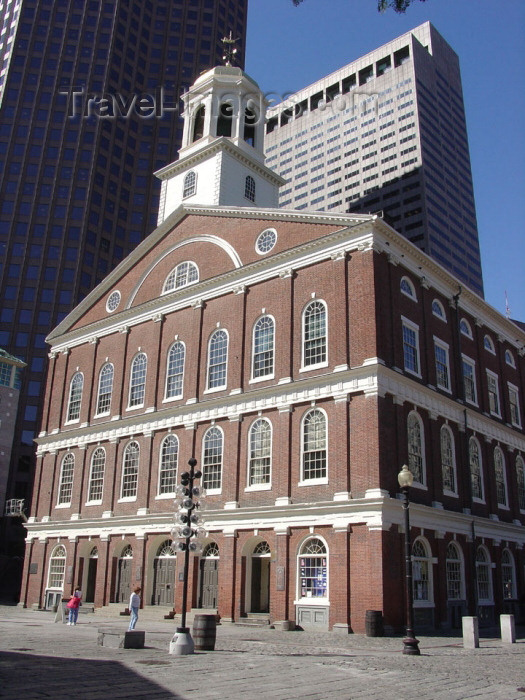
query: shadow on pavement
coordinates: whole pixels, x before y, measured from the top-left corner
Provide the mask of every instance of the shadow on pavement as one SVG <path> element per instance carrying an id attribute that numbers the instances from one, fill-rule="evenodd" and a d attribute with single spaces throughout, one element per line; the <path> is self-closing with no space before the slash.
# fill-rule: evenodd
<path id="1" fill-rule="evenodd" d="M 53 657 L 24 653 L 7 652 L 1 651 L 0 656 L 0 697 L 4 700 L 50 698 L 54 700 L 89 699 L 107 697 L 118 699 L 141 698 L 150 700 L 182 700 L 180 696 L 135 673 L 120 662 Z"/>

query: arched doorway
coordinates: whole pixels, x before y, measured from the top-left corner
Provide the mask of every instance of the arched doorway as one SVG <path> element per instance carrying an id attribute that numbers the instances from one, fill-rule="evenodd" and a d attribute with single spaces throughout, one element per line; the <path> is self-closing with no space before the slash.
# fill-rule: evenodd
<path id="1" fill-rule="evenodd" d="M 88 560 L 88 567 L 86 583 L 86 589 L 84 599 L 87 602 L 93 603 L 95 598 L 96 581 L 98 560 L 98 550 L 95 545 L 90 552 Z"/>
<path id="2" fill-rule="evenodd" d="M 172 540 L 168 539 L 161 543 L 157 551 L 153 566 L 154 575 L 153 584 L 153 588 L 151 604 L 155 605 L 172 607 L 174 603 L 175 571 L 176 565 L 176 554 Z"/>
<path id="3" fill-rule="evenodd" d="M 200 560 L 200 581 L 199 604 L 200 608 L 216 609 L 218 598 L 218 575 L 219 549 L 217 544 L 213 542 L 206 545 Z"/>
<path id="4" fill-rule="evenodd" d="M 115 602 L 120 603 L 128 603 L 131 591 L 132 566 L 133 560 L 133 552 L 132 548 L 129 544 L 122 552 L 118 561 L 118 579 L 116 593 Z"/>
<path id="5" fill-rule="evenodd" d="M 257 544 L 251 556 L 251 584 L 250 588 L 251 592 L 251 612 L 269 613 L 270 586 L 270 563 L 271 551 L 267 541 L 262 541 Z"/>

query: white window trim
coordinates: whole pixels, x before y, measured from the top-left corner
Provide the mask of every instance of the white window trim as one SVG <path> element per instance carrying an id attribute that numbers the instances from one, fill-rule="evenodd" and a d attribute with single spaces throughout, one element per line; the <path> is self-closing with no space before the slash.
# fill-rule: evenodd
<path id="1" fill-rule="evenodd" d="M 316 533 L 312 533 L 302 540 L 298 548 L 296 558 L 296 596 L 293 604 L 302 606 L 307 605 L 318 607 L 330 607 L 329 599 L 330 591 L 330 550 L 325 538 Z M 300 594 L 301 587 L 300 582 L 300 557 L 317 556 L 315 555 L 300 554 L 306 542 L 312 539 L 318 539 L 324 544 L 326 551 L 325 555 L 327 572 L 326 577 L 327 584 L 326 597 L 302 597 Z"/>
<path id="2" fill-rule="evenodd" d="M 434 344 L 444 350 L 446 355 L 446 366 L 449 385 L 450 386 L 446 387 L 440 384 L 437 379 L 437 367 L 436 370 L 436 384 L 439 389 L 448 393 L 452 393 L 451 384 L 451 373 L 449 351 L 449 344 L 435 336 L 433 336 Z M 434 356 L 434 362 L 436 362 L 435 355 Z"/>
<path id="3" fill-rule="evenodd" d="M 513 368 L 516 368 L 516 365 L 514 356 L 512 352 L 508 349 L 506 349 L 504 354 L 505 362 L 507 365 Z M 510 358 L 510 362 L 509 363 L 508 358 Z"/>
<path id="4" fill-rule="evenodd" d="M 147 375 L 148 367 L 148 357 L 146 353 L 140 350 L 133 357 L 129 367 L 129 376 L 128 397 L 127 406 L 125 410 L 130 411 L 139 409 L 144 408 L 145 404 L 146 388 Z M 133 371 L 133 364 L 137 356 L 141 355 L 142 353 L 146 358 L 146 371 L 144 379 L 144 399 L 142 403 L 131 406 L 130 404 L 131 398 L 132 381 Z"/>
<path id="5" fill-rule="evenodd" d="M 494 355 L 496 354 L 494 343 L 491 337 L 487 334 L 485 334 L 483 340 L 483 344 L 484 350 L 485 350 Z M 489 347 L 486 346 L 488 345 Z"/>
<path id="6" fill-rule="evenodd" d="M 469 450 L 468 475 L 471 484 L 470 456 L 470 440 L 475 440 L 477 444 L 478 448 L 478 452 L 480 472 L 480 480 L 482 496 L 481 498 L 472 495 L 472 502 L 480 504 L 485 504 L 486 502 L 485 498 L 484 477 L 484 467 L 480 441 L 474 435 L 469 438 L 469 444 L 468 442 Z"/>
<path id="7" fill-rule="evenodd" d="M 418 600 L 414 599 L 413 602 L 414 608 L 435 608 L 434 591 L 434 572 L 433 565 L 437 564 L 437 560 L 432 556 L 432 551 L 429 542 L 425 537 L 420 536 L 415 538 L 412 547 L 412 548 L 417 540 L 422 541 L 425 549 L 428 556 L 423 558 L 421 557 L 415 557 L 412 549 L 411 554 L 412 565 L 417 560 L 423 559 L 424 561 L 428 562 L 428 600 Z"/>
<path id="8" fill-rule="evenodd" d="M 410 278 L 405 275 L 401 278 L 399 288 L 401 293 L 408 298 L 417 303 L 418 301 L 416 292 L 415 287 L 413 283 Z M 409 293 L 402 288 L 403 281 L 407 282 L 410 289 L 411 289 L 411 293 Z"/>
<path id="9" fill-rule="evenodd" d="M 452 463 L 454 476 L 454 480 L 456 487 L 456 491 L 452 491 L 446 488 L 443 488 L 443 495 L 451 497 L 459 498 L 458 487 L 458 476 L 457 471 L 456 452 L 456 448 L 454 435 L 449 425 L 448 426 L 446 423 L 441 426 L 440 431 L 440 443 L 441 441 L 441 432 L 444 428 L 449 432 L 452 448 Z M 442 456 L 440 455 L 440 456 L 442 460 Z"/>
<path id="10" fill-rule="evenodd" d="M 203 394 L 208 394 L 227 389 L 228 383 L 229 356 L 230 354 L 230 339 L 228 331 L 224 328 L 221 327 L 214 330 L 210 335 L 208 340 L 206 362 L 207 365 L 206 370 L 206 382 L 205 386 L 207 387 L 203 392 Z M 209 384 L 210 360 L 210 349 L 211 341 L 217 330 L 222 330 L 226 335 L 227 340 L 226 347 L 226 367 L 224 384 L 212 388 L 208 388 Z"/>
<path id="11" fill-rule="evenodd" d="M 437 299 L 433 299 L 431 308 L 433 316 L 439 319 L 446 324 L 447 322 L 446 312 L 445 312 L 443 304 Z M 441 314 L 437 314 L 434 310 L 433 308 L 434 304 L 438 305 L 441 311 Z"/>
<path id="12" fill-rule="evenodd" d="M 474 360 L 466 355 L 462 354 L 461 356 L 462 360 L 462 364 L 464 362 L 468 364 L 472 367 L 473 373 L 473 382 L 474 388 L 475 400 L 465 397 L 465 400 L 470 404 L 477 407 L 479 406 L 478 401 L 478 394 L 476 378 L 476 364 Z M 462 376 L 464 381 L 463 367 L 461 367 Z"/>
<path id="13" fill-rule="evenodd" d="M 421 355 L 420 348 L 419 325 L 410 320 L 403 315 L 401 316 L 402 326 L 402 334 L 404 326 L 405 326 L 416 333 L 416 348 L 417 356 L 418 372 L 415 372 L 405 366 L 404 347 L 404 340 L 402 336 L 403 365 L 404 371 L 416 377 L 421 378 Z"/>
<path id="14" fill-rule="evenodd" d="M 273 424 L 271 420 L 264 416 L 259 416 L 253 420 L 248 430 L 247 460 L 246 481 L 246 486 L 244 492 L 255 491 L 271 490 L 272 486 L 273 466 Z M 251 434 L 252 426 L 259 420 L 263 420 L 269 424 L 270 428 L 270 460 L 269 479 L 268 483 L 249 485 L 250 477 L 250 464 Z"/>
<path id="15" fill-rule="evenodd" d="M 256 383 L 275 378 L 275 345 L 276 323 L 275 319 L 273 315 L 264 313 L 259 316 L 255 321 L 252 328 L 252 346 L 250 375 L 249 384 Z M 273 366 L 273 372 L 264 376 L 256 377 L 253 376 L 254 367 L 255 345 L 255 332 L 257 323 L 264 318 L 272 319 L 274 332 L 272 352 Z"/>
<path id="16" fill-rule="evenodd" d="M 101 498 L 100 500 L 97 500 L 87 501 L 83 504 L 86 506 L 102 505 L 103 501 Z"/>
<path id="17" fill-rule="evenodd" d="M 489 402 L 489 410 L 490 414 L 495 416 L 501 418 L 501 397 L 499 387 L 499 378 L 497 374 L 486 368 L 487 382 L 487 398 Z M 496 388 L 496 393 L 498 405 L 498 412 L 491 410 L 490 405 L 490 393 L 488 384 L 489 382 L 489 377 L 491 377 L 495 380 Z"/>
<path id="18" fill-rule="evenodd" d="M 165 403 L 182 399 L 184 394 L 184 383 L 186 364 L 187 351 L 186 345 L 183 341 L 175 340 L 169 347 L 166 356 L 166 370 L 164 392 L 164 397 L 161 403 Z M 181 393 L 174 396 L 167 397 L 168 383 L 168 372 L 169 358 L 171 350 L 176 343 L 180 343 L 184 349 L 184 358 L 182 376 Z"/>
<path id="19" fill-rule="evenodd" d="M 134 502 L 137 500 L 137 496 L 130 496 L 126 497 L 122 497 L 117 500 L 118 503 L 133 502 Z"/>
<path id="20" fill-rule="evenodd" d="M 319 299 L 316 297 L 306 303 L 301 314 L 301 366 L 299 370 L 300 373 L 306 372 L 329 366 L 329 332 L 328 305 L 323 299 Z M 305 366 L 305 314 L 307 307 L 314 301 L 320 302 L 324 307 L 325 311 L 326 327 L 325 340 L 326 360 L 318 363 Z"/>
<path id="21" fill-rule="evenodd" d="M 494 479 L 495 477 L 495 456 L 497 448 L 501 453 L 503 472 L 503 480 L 504 492 L 506 503 L 502 504 L 497 501 L 497 493 L 495 494 L 496 498 L 496 504 L 498 509 L 503 510 L 510 511 L 507 477 L 507 463 L 505 458 L 505 454 L 500 446 L 496 446 L 493 453 L 494 467 Z"/>
<path id="22" fill-rule="evenodd" d="M 179 465 L 180 443 L 178 436 L 172 433 L 168 433 L 162 440 L 159 447 L 158 454 L 158 470 L 157 479 L 156 498 L 161 497 L 165 498 L 166 497 L 174 498 L 176 494 L 175 490 L 168 492 L 164 494 L 160 494 L 160 487 L 162 467 L 162 458 L 163 446 L 165 442 L 170 435 L 176 439 L 177 443 L 177 461 L 176 478 L 179 471 Z"/>
<path id="23" fill-rule="evenodd" d="M 315 406 L 307 410 L 302 417 L 300 424 L 300 479 L 298 482 L 298 486 L 323 485 L 329 483 L 329 452 L 328 448 L 329 442 L 328 429 L 328 417 L 325 410 L 317 406 Z M 324 415 L 326 430 L 325 448 L 326 456 L 326 477 L 311 479 L 304 479 L 304 424 L 306 417 L 314 410 L 319 410 Z"/>
<path id="24" fill-rule="evenodd" d="M 460 320 L 459 329 L 460 327 L 460 334 L 472 340 L 473 340 L 472 328 L 470 323 L 469 322 L 466 318 L 462 317 Z M 468 330 L 468 332 L 464 332 L 461 328 L 461 324 L 464 322 L 465 323 Z"/>
<path id="25" fill-rule="evenodd" d="M 509 412 L 511 415 L 510 408 L 510 392 L 512 391 L 516 393 L 517 404 L 518 422 L 514 422 L 510 414 L 511 424 L 519 428 L 523 427 L 522 426 L 521 417 L 521 409 L 519 388 L 511 382 L 507 382 L 508 389 L 509 395 Z"/>

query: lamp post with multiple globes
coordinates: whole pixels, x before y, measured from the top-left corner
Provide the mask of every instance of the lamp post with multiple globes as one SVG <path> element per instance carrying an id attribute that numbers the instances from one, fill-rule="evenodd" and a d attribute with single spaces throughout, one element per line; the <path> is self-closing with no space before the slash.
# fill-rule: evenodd
<path id="1" fill-rule="evenodd" d="M 403 504 L 404 517 L 405 561 L 406 595 L 406 633 L 403 642 L 403 654 L 414 655 L 420 655 L 419 642 L 415 637 L 414 629 L 413 610 L 413 593 L 412 570 L 411 547 L 409 511 L 409 489 L 412 485 L 413 481 L 413 474 L 405 463 L 398 475 L 398 481 L 404 497 Z"/>

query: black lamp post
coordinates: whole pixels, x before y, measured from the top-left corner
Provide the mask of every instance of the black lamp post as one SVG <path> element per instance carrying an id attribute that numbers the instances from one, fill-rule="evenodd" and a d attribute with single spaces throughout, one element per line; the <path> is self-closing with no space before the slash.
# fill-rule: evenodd
<path id="1" fill-rule="evenodd" d="M 194 470 L 198 460 L 192 457 L 188 462 L 191 471 L 181 473 L 181 482 L 177 489 L 178 500 L 176 502 L 179 508 L 176 518 L 177 527 L 171 533 L 182 540 L 177 543 L 177 549 L 184 552 L 182 615 L 181 624 L 178 628 L 170 644 L 170 653 L 176 655 L 185 655 L 194 653 L 194 644 L 189 629 L 186 625 L 186 614 L 188 590 L 189 560 L 190 552 L 200 552 L 200 542 L 196 539 L 203 533 L 202 529 L 197 527 L 201 521 L 201 517 L 197 511 L 201 506 L 199 499 L 205 495 L 203 488 L 194 485 L 195 480 L 201 478 L 202 474 L 201 470 Z"/>
<path id="2" fill-rule="evenodd" d="M 398 481 L 404 496 L 403 504 L 404 518 L 405 542 L 405 566 L 406 588 L 406 634 L 403 640 L 403 654 L 414 655 L 420 655 L 419 642 L 415 637 L 414 631 L 413 610 L 413 593 L 412 570 L 411 547 L 409 512 L 409 489 L 412 485 L 413 481 L 413 475 L 405 463 L 398 475 Z"/>

